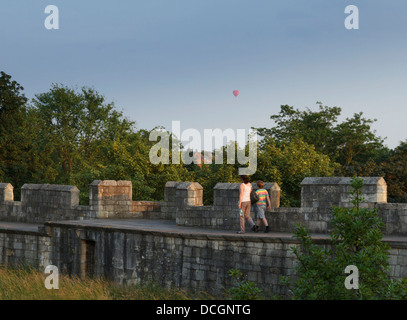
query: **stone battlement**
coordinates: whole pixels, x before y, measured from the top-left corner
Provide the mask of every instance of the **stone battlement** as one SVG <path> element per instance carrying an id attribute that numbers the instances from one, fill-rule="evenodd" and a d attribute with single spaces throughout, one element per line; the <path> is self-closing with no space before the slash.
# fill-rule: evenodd
<path id="1" fill-rule="evenodd" d="M 239 226 L 238 202 L 239 198 L 239 184 L 218 183 L 214 189 L 214 205 L 203 206 L 203 187 L 197 182 L 166 182 L 163 201 L 132 201 L 132 184 L 128 181 L 94 181 L 90 186 L 89 206 L 79 206 L 79 190 L 74 186 L 46 185 L 27 184 L 22 187 L 22 201 L 14 201 L 13 186 L 7 183 L 0 183 L 0 265 L 28 264 L 43 271 L 46 266 L 52 264 L 58 267 L 61 273 L 81 276 L 103 276 L 117 283 L 126 284 L 143 283 L 154 281 L 166 287 L 178 287 L 195 291 L 203 290 L 212 294 L 221 294 L 232 283 L 227 271 L 236 267 L 268 295 L 287 294 L 287 288 L 280 283 L 280 277 L 295 275 L 296 259 L 290 248 L 299 246 L 299 241 L 291 236 L 297 223 L 305 225 L 313 235 L 313 241 L 318 245 L 329 246 L 330 210 L 332 206 L 350 206 L 350 178 L 305 178 L 301 185 L 302 206 L 298 208 L 280 208 L 280 187 L 275 183 L 264 183 L 271 197 L 272 209 L 265 214 L 272 229 L 269 234 L 251 232 L 240 236 L 234 232 Z M 387 203 L 386 185 L 382 178 L 364 178 L 365 186 L 363 190 L 364 202 L 362 206 L 377 209 L 385 224 L 384 240 L 390 244 L 389 261 L 392 278 L 407 277 L 407 204 Z"/>
<path id="2" fill-rule="evenodd" d="M 134 218 L 175 220 L 178 226 L 196 227 L 226 230 L 238 229 L 238 219 L 239 183 L 218 183 L 214 188 L 214 204 L 210 206 L 203 206 L 203 188 L 198 182 L 166 182 L 164 193 L 164 201 L 132 201 L 132 185 L 130 181 L 96 180 L 90 186 L 89 206 L 79 206 L 79 189 L 74 186 L 39 184 L 25 184 L 21 190 L 21 201 L 13 201 L 13 186 L 8 183 L 0 183 L 0 221 L 36 223 L 43 223 L 48 221 L 100 219 L 125 219 Z M 329 233 L 332 206 L 351 207 L 351 200 L 349 195 L 351 178 L 333 177 L 308 177 L 301 182 L 301 207 L 297 208 L 280 207 L 280 188 L 277 183 L 265 182 L 265 188 L 269 192 L 272 210 L 266 212 L 266 218 L 270 221 L 271 231 L 292 233 L 298 222 L 304 225 L 313 233 Z M 386 227 L 384 234 L 389 235 L 407 235 L 407 204 L 387 204 L 387 185 L 382 177 L 365 177 L 362 191 L 363 201 L 361 205 L 367 208 L 376 208 L 381 215 Z M 256 184 L 252 184 L 254 189 L 258 189 Z"/>

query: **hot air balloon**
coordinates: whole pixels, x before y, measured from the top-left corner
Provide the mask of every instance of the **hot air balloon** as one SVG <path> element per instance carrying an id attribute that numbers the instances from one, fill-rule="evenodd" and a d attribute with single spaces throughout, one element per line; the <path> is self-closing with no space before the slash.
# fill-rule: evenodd
<path id="1" fill-rule="evenodd" d="M 233 94 L 236 98 L 239 94 L 239 91 L 238 90 L 234 90 L 233 93 Z"/>

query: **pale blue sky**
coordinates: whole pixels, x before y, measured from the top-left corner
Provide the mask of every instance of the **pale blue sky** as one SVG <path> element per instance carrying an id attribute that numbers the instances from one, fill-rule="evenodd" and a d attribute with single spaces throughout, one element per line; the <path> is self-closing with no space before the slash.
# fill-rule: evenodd
<path id="1" fill-rule="evenodd" d="M 24 86 L 27 97 L 32 98 L 35 94 L 48 91 L 53 83 L 60 83 L 70 86 L 92 86 L 111 101 L 141 128 L 150 129 L 157 125 L 162 125 L 171 130 L 171 120 L 181 120 L 181 129 L 243 129 L 273 125 L 268 116 L 278 113 L 282 104 L 288 104 L 301 109 L 308 107 L 317 110 L 316 101 L 322 101 L 325 105 L 342 107 L 343 118 L 352 116 L 354 112 L 362 111 L 366 117 L 379 119 L 373 127 L 391 149 L 406 139 L 407 103 L 406 81 L 407 77 L 407 2 L 400 0 L 385 1 L 371 0 L 358 1 L 298 0 L 160 0 L 82 1 L 2 0 L 0 4 L 0 68 Z M 345 7 L 351 4 L 358 6 L 360 17 L 360 30 L 348 30 L 344 28 Z M 45 7 L 50 4 L 58 6 L 60 17 L 60 30 L 48 30 L 44 27 Z M 236 99 L 231 92 L 236 89 L 241 92 Z"/>

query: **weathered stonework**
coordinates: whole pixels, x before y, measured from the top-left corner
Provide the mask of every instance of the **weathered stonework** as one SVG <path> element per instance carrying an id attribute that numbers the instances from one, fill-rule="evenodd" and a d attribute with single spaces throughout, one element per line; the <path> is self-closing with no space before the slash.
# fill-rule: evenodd
<path id="1" fill-rule="evenodd" d="M 9 201 L 14 201 L 14 199 L 13 186 L 9 183 L 0 183 L 0 202 Z"/>
<path id="2" fill-rule="evenodd" d="M 47 235 L 38 231 L 38 228 L 29 228 L 32 230 L 28 230 L 20 227 L 4 229 L 0 223 L 0 265 L 29 265 L 35 268 L 44 269 L 46 266 L 51 264 L 51 238 Z"/>
<path id="3" fill-rule="evenodd" d="M 79 274 L 82 268 L 80 257 L 82 241 L 88 240 L 95 241 L 95 263 L 93 272 L 97 275 L 102 275 L 120 284 L 148 283 L 150 281 L 155 281 L 168 288 L 180 287 L 195 291 L 203 291 L 216 295 L 221 295 L 232 285 L 231 280 L 227 273 L 231 268 L 236 268 L 248 275 L 248 280 L 253 281 L 269 295 L 278 293 L 286 294 L 286 289 L 279 283 L 281 275 L 294 275 L 295 257 L 290 250 L 290 246 L 297 245 L 290 239 L 263 238 L 256 237 L 248 239 L 234 235 L 215 235 L 200 233 L 191 234 L 171 231 L 151 232 L 142 229 L 126 230 L 118 229 L 114 225 L 104 226 L 81 226 L 82 233 L 77 233 L 79 225 L 63 223 L 50 223 L 54 233 L 58 233 L 60 237 L 53 237 L 53 263 L 57 265 L 62 272 L 69 274 Z"/>
<path id="4" fill-rule="evenodd" d="M 39 184 L 25 184 L 21 189 L 21 201 L 12 201 L 13 197 L 12 191 L 13 189 L 10 184 L 0 184 L 0 194 L 7 195 L 5 198 L 0 198 L 0 221 L 20 222 L 31 223 L 44 223 L 45 221 L 58 220 L 83 219 L 95 218 L 95 212 L 88 206 L 79 206 L 79 190 L 74 186 L 59 185 Z M 2 201 L 1 199 L 7 199 Z"/>
<path id="5" fill-rule="evenodd" d="M 351 207 L 351 200 L 349 192 L 351 191 L 351 178 L 345 177 L 307 177 L 301 183 L 301 207 L 309 207 L 318 208 L 319 211 L 325 211 L 333 206 L 347 207 Z M 370 207 L 377 203 L 387 203 L 387 186 L 385 180 L 381 177 L 362 177 L 363 183 L 362 193 L 364 198 L 361 206 Z"/>
<path id="6" fill-rule="evenodd" d="M 229 208 L 236 209 L 238 205 L 239 199 L 239 192 L 241 183 L 217 183 L 214 189 L 214 207 Z M 264 182 L 264 188 L 269 192 L 271 203 L 271 208 L 278 208 L 280 205 L 280 188 L 277 183 Z M 256 183 L 252 183 L 253 190 L 258 190 Z"/>
<path id="7" fill-rule="evenodd" d="M 190 206 L 203 206 L 203 190 L 202 186 L 198 183 L 194 182 L 184 182 L 168 181 L 165 186 L 164 197 L 164 202 L 161 207 L 161 210 L 166 219 L 176 219 L 178 209 L 183 209 Z"/>
<path id="8" fill-rule="evenodd" d="M 130 181 L 123 181 L 103 180 L 105 181 L 95 180 L 90 186 L 90 205 L 92 209 L 98 213 L 97 218 L 129 218 L 132 207 L 132 185 Z"/>
<path id="9" fill-rule="evenodd" d="M 332 205 L 350 206 L 350 200 L 347 194 L 350 189 L 350 178 L 305 178 L 302 184 L 302 208 L 279 208 L 279 186 L 273 183 L 265 183 L 271 196 L 272 208 L 266 214 L 272 233 L 259 233 L 235 234 L 240 222 L 237 207 L 239 192 L 239 184 L 218 184 L 214 189 L 214 206 L 203 206 L 203 188 L 196 182 L 167 182 L 164 194 L 164 201 L 132 201 L 132 184 L 127 181 L 94 181 L 90 187 L 90 206 L 79 206 L 79 190 L 74 186 L 36 185 L 24 185 L 22 189 L 22 201 L 13 201 L 13 187 L 6 183 L 0 183 L 0 265 L 29 264 L 41 270 L 50 264 L 56 265 L 62 273 L 84 276 L 103 276 L 116 282 L 125 284 L 157 282 L 166 287 L 175 287 L 214 294 L 221 294 L 231 286 L 231 279 L 227 274 L 230 269 L 235 268 L 247 275 L 248 280 L 253 281 L 268 295 L 287 294 L 286 288 L 280 284 L 280 276 L 295 275 L 296 259 L 289 247 L 300 245 L 291 235 L 297 223 L 305 225 L 312 232 L 315 243 L 329 247 L 330 211 Z M 407 204 L 391 204 L 386 201 L 386 188 L 383 178 L 365 178 L 365 187 L 363 191 L 366 200 L 363 206 L 377 209 L 385 224 L 384 239 L 391 247 L 389 260 L 392 278 L 407 277 Z"/>

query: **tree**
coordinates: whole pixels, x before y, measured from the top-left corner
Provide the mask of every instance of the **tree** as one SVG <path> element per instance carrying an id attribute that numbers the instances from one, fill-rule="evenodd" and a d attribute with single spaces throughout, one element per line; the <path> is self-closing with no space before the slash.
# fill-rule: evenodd
<path id="1" fill-rule="evenodd" d="M 257 166 L 257 172 L 252 176 L 253 180 L 260 180 L 273 182 L 277 182 L 282 190 L 281 197 L 281 204 L 284 206 L 299 206 L 300 202 L 301 188 L 300 183 L 305 177 L 314 176 L 332 176 L 338 165 L 330 160 L 328 156 L 318 153 L 313 146 L 308 144 L 299 138 L 295 138 L 286 144 L 281 146 L 274 139 L 265 138 L 258 153 Z"/>
<path id="2" fill-rule="evenodd" d="M 86 87 L 74 89 L 61 85 L 53 85 L 49 91 L 35 96 L 31 105 L 25 107 L 26 100 L 23 95 L 18 99 L 21 88 L 17 83 L 11 82 L 9 76 L 3 76 L 2 89 L 2 133 L 0 141 L 3 145 L 0 151 L 0 178 L 12 183 L 17 191 L 25 183 L 47 183 L 76 185 L 81 191 L 80 204 L 86 204 L 89 196 L 89 184 L 94 180 L 131 180 L 133 184 L 133 200 L 162 200 L 166 181 L 171 180 L 187 181 L 195 178 L 182 164 L 176 165 L 153 165 L 149 158 L 149 152 L 154 143 L 149 140 L 150 131 L 136 129 L 135 123 L 124 117 L 123 113 L 117 110 L 113 103 L 107 103 L 102 95 L 93 89 Z M 11 125 L 5 119 L 13 119 Z M 7 150 L 7 144 L 11 145 Z"/>
<path id="3" fill-rule="evenodd" d="M 384 164 L 385 179 L 388 186 L 389 202 L 400 202 L 407 203 L 407 140 L 400 143 L 400 145 L 393 150 L 390 155 L 388 160 Z"/>
<path id="4" fill-rule="evenodd" d="M 238 169 L 234 165 L 230 164 L 216 164 L 202 164 L 202 167 L 195 166 L 194 175 L 194 181 L 200 183 L 203 188 L 203 199 L 205 205 L 213 205 L 213 190 L 217 183 L 237 183 L 242 182 L 238 174 Z"/>
<path id="5" fill-rule="evenodd" d="M 97 163 L 106 158 L 106 148 L 112 147 L 113 143 L 131 132 L 134 123 L 124 118 L 122 113 L 117 111 L 112 103 L 106 104 L 103 97 L 93 89 L 84 87 L 78 92 L 65 86 L 53 85 L 50 91 L 42 94 L 38 94 L 33 101 L 33 107 L 30 111 L 35 113 L 40 136 L 44 138 L 40 142 L 51 145 L 53 151 L 50 155 L 54 162 L 60 168 L 56 168 L 61 182 L 70 183 L 72 179 L 71 175 L 75 168 L 80 168 L 85 163 Z"/>
<path id="6" fill-rule="evenodd" d="M 257 129 L 260 136 L 273 138 L 279 145 L 283 145 L 298 138 L 309 144 L 314 146 L 316 151 L 325 155 L 329 156 L 332 161 L 339 163 L 345 167 L 351 166 L 354 162 L 361 161 L 366 161 L 377 156 L 377 150 L 383 147 L 383 140 L 376 136 L 375 132 L 371 130 L 371 124 L 377 120 L 365 119 L 362 112 L 354 114 L 353 118 L 348 118 L 344 121 L 338 124 L 338 118 L 341 113 L 341 108 L 324 106 L 319 102 L 319 111 L 313 111 L 307 108 L 304 112 L 287 105 L 282 105 L 279 113 L 270 117 L 277 125 L 271 128 L 259 128 Z"/>
<path id="7" fill-rule="evenodd" d="M 258 134 L 265 137 L 269 136 L 280 143 L 283 144 L 287 143 L 298 138 L 309 144 L 314 145 L 317 151 L 326 155 L 335 153 L 334 138 L 334 125 L 337 121 L 337 117 L 341 114 L 341 109 L 337 107 L 330 107 L 319 105 L 319 112 L 314 112 L 307 108 L 304 112 L 287 105 L 282 105 L 279 114 L 269 116 L 277 125 L 271 128 L 258 128 Z"/>
<path id="8" fill-rule="evenodd" d="M 27 163 L 25 153 L 29 147 L 30 141 L 25 138 L 24 134 L 26 129 L 25 126 L 26 107 L 27 99 L 22 92 L 24 88 L 5 73 L 1 71 L 0 76 L 0 180 L 6 181 L 11 183 L 15 186 L 28 177 L 27 170 Z"/>
<path id="9" fill-rule="evenodd" d="M 122 113 L 116 110 L 113 103 L 106 103 L 104 97 L 93 89 L 84 87 L 79 90 L 72 89 L 62 85 L 53 85 L 48 92 L 36 95 L 32 104 L 28 109 L 28 120 L 32 129 L 30 133 L 34 146 L 29 156 L 36 166 L 31 168 L 34 181 L 38 183 L 44 182 L 62 184 L 72 184 L 83 190 L 81 194 L 82 200 L 86 198 L 88 191 L 88 185 L 95 179 L 110 177 L 116 180 L 121 177 L 117 170 L 113 170 L 121 161 L 112 158 L 120 156 L 124 145 L 130 148 L 127 142 L 131 141 L 134 128 L 134 122 L 127 120 Z"/>
<path id="10" fill-rule="evenodd" d="M 331 248 L 326 248 L 313 244 L 312 239 L 305 227 L 299 225 L 293 235 L 301 241 L 300 248 L 293 247 L 292 249 L 299 262 L 297 266 L 297 279 L 290 284 L 287 278 L 283 281 L 289 285 L 294 299 L 316 299 L 320 300 L 341 299 L 405 299 L 407 295 L 407 281 L 391 280 L 389 274 L 388 252 L 390 248 L 388 244 L 382 241 L 383 222 L 375 209 L 367 209 L 359 206 L 363 199 L 361 195 L 363 180 L 359 178 L 354 178 L 351 183 L 353 190 L 351 191 L 353 208 L 347 208 L 333 207 L 332 214 Z M 348 266 L 357 266 L 359 276 L 357 289 L 346 288 L 345 283 L 346 276 L 345 271 Z"/>
<path id="11" fill-rule="evenodd" d="M 383 147 L 383 139 L 376 137 L 375 132 L 371 130 L 370 124 L 378 120 L 374 119 L 374 120 L 363 118 L 363 113 L 359 112 L 354 114 L 353 118 L 348 118 L 343 122 L 337 125 L 335 129 L 335 142 L 338 152 L 337 161 L 341 163 L 345 167 L 349 166 L 354 162 L 365 162 L 376 157 L 377 153 L 380 152 Z"/>

